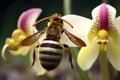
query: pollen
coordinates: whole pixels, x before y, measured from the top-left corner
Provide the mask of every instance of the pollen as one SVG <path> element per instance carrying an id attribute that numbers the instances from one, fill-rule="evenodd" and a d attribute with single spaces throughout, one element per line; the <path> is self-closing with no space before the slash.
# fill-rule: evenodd
<path id="1" fill-rule="evenodd" d="M 101 39 L 106 39 L 108 36 L 108 32 L 107 31 L 103 29 L 104 30 L 100 30 L 98 33 L 98 37 Z"/>

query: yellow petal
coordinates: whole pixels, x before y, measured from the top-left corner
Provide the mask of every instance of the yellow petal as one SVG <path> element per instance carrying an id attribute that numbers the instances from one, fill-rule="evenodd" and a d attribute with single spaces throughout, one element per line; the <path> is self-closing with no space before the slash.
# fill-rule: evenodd
<path id="1" fill-rule="evenodd" d="M 33 65 L 32 69 L 36 74 L 38 76 L 43 75 L 47 72 L 46 71 L 42 66 L 40 63 L 39 56 L 39 49 L 37 47 L 35 50 L 36 54 L 35 52 L 36 59 L 34 60 L 36 60 L 34 66 Z M 31 54 L 31 64 L 33 61 L 33 51 Z"/>
<path id="2" fill-rule="evenodd" d="M 31 47 L 21 47 L 16 50 L 9 50 L 9 52 L 10 54 L 15 56 L 22 55 L 26 55 L 28 52 L 30 48 Z"/>
<path id="3" fill-rule="evenodd" d="M 88 34 L 89 30 L 92 26 L 91 27 L 92 23 L 91 25 L 92 20 L 89 19 L 81 16 L 75 15 L 71 15 L 73 14 L 69 15 L 66 15 L 62 17 L 62 18 L 66 20 L 72 25 L 73 25 L 73 28 L 71 28 L 68 24 L 64 23 L 64 28 L 72 34 L 83 40 L 87 45 L 89 42 L 87 36 L 88 38 Z M 76 47 L 76 45 L 71 42 L 65 34 L 63 34 L 61 38 L 61 42 L 62 42 L 66 44 L 67 44 L 72 47 Z"/>
<path id="4" fill-rule="evenodd" d="M 99 51 L 98 53 L 99 48 L 98 50 L 98 44 L 96 42 L 97 38 L 94 38 L 94 39 L 90 44 L 85 47 L 84 48 L 83 46 L 79 52 L 77 59 L 77 62 L 80 67 L 82 70 L 86 70 L 90 69 L 93 64 L 97 58 L 98 56 Z"/>
<path id="5" fill-rule="evenodd" d="M 5 62 L 8 62 L 8 60 L 5 55 L 5 52 L 8 46 L 9 45 L 5 44 L 2 49 L 2 57 Z"/>
<path id="6" fill-rule="evenodd" d="M 116 69 L 120 71 L 120 46 L 116 44 L 112 41 L 112 38 L 109 38 L 109 41 L 106 53 L 108 58 L 110 62 L 114 67 Z"/>

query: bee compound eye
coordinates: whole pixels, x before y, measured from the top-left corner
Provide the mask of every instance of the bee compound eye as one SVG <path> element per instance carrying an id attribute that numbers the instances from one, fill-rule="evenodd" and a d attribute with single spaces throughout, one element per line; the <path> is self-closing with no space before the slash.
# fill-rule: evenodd
<path id="1" fill-rule="evenodd" d="M 60 20 L 60 23 L 63 23 L 63 20 Z"/>
<path id="2" fill-rule="evenodd" d="M 50 19 L 48 19 L 48 22 L 50 22 Z"/>

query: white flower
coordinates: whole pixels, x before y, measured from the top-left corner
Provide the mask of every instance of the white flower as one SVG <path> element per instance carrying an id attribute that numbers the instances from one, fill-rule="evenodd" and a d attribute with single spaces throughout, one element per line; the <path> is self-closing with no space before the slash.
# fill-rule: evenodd
<path id="1" fill-rule="evenodd" d="M 77 61 L 78 65 L 82 68 L 80 69 L 86 70 L 90 69 L 93 64 L 97 58 L 100 52 L 101 54 L 106 53 L 108 59 L 115 69 L 119 70 L 120 72 L 120 17 L 117 17 L 116 19 L 116 9 L 109 5 L 104 3 L 102 3 L 102 4 L 98 6 L 94 9 L 93 8 L 92 14 L 92 18 L 94 19 L 89 19 L 81 16 L 75 15 L 67 15 L 63 17 L 65 19 L 71 23 L 74 27 L 72 31 L 72 28 L 70 31 L 74 33 L 74 34 L 82 39 L 87 45 L 86 47 L 82 47 L 78 54 Z M 65 27 L 68 27 L 67 23 L 66 25 L 65 23 Z"/>

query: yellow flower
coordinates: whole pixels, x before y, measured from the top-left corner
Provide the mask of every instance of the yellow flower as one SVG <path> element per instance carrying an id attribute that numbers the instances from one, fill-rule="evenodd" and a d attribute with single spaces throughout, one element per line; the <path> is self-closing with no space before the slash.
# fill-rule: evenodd
<path id="1" fill-rule="evenodd" d="M 22 55 L 26 55 L 28 52 L 29 51 L 30 51 L 30 55 L 31 59 L 33 57 L 33 53 L 35 45 L 27 46 L 21 46 L 21 41 L 27 37 L 28 36 L 38 31 L 37 30 L 34 26 L 33 28 L 33 25 L 40 14 L 41 14 L 42 10 L 39 8 L 33 8 L 31 9 L 30 9 L 22 13 L 18 21 L 18 29 L 15 29 L 12 33 L 11 38 L 7 38 L 5 42 L 5 44 L 2 49 L 2 57 L 4 61 L 8 62 L 8 60 L 5 55 L 7 49 L 9 52 L 9 54 L 16 56 Z M 32 71 L 34 71 L 37 75 L 41 75 L 45 74 L 46 71 L 43 69 L 39 61 L 40 60 L 36 60 L 36 62 L 32 69 Z M 37 54 L 36 58 L 38 56 Z M 32 64 L 32 59 L 31 62 Z"/>
<path id="2" fill-rule="evenodd" d="M 119 70 L 120 71 L 120 38 L 120 26 L 119 28 L 120 22 L 120 17 L 115 18 L 116 16 L 116 9 L 109 5 L 104 3 L 102 3 L 102 4 L 98 6 L 94 9 L 93 8 L 92 15 L 93 19 L 92 20 L 81 16 L 75 15 L 67 15 L 62 18 L 64 18 L 68 21 L 74 26 L 75 26 L 73 30 L 75 35 L 80 37 L 87 45 L 86 47 L 82 47 L 80 51 L 79 52 L 77 59 L 77 62 L 81 69 L 86 70 L 90 69 L 93 64 L 97 58 L 100 52 L 101 53 L 106 53 L 106 55 L 108 59 L 115 69 Z M 66 24 L 65 26 L 67 26 Z"/>
<path id="3" fill-rule="evenodd" d="M 18 29 L 15 29 L 12 33 L 11 38 L 7 38 L 5 42 L 5 44 L 2 49 L 2 57 L 4 61 L 8 62 L 8 60 L 5 55 L 7 49 L 9 54 L 10 52 L 10 54 L 15 56 L 22 55 L 26 55 L 30 49 L 30 47 L 21 46 L 20 42 L 24 39 L 26 38 L 24 37 L 28 37 L 27 36 L 32 34 L 37 31 L 34 27 L 33 29 L 33 26 L 32 26 L 36 20 L 37 16 L 38 17 L 42 10 L 38 8 L 34 8 L 30 9 L 22 13 L 18 21 Z"/>

